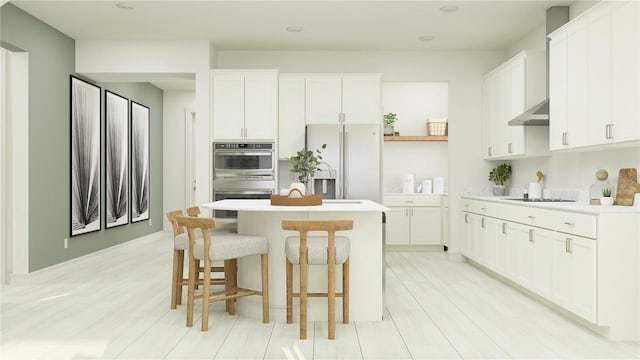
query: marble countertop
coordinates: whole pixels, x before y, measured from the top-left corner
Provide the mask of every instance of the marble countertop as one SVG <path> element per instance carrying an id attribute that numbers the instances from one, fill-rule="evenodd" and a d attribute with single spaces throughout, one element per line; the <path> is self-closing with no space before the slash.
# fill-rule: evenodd
<path id="1" fill-rule="evenodd" d="M 274 206 L 270 204 L 270 200 L 246 199 L 226 199 L 210 203 L 202 204 L 201 207 L 217 210 L 252 211 L 285 212 L 384 212 L 390 210 L 386 207 L 373 201 L 361 199 L 335 200 L 323 200 L 323 205 L 311 206 Z"/>
<path id="2" fill-rule="evenodd" d="M 615 205 L 611 206 L 591 205 L 579 202 L 524 202 L 512 200 L 515 197 L 507 196 L 502 197 L 484 196 L 463 195 L 462 198 L 476 200 L 497 202 L 499 203 L 538 208 L 546 208 L 556 210 L 564 210 L 568 211 L 592 214 L 608 214 L 612 213 L 631 214 L 640 214 L 640 206 L 617 206 Z"/>

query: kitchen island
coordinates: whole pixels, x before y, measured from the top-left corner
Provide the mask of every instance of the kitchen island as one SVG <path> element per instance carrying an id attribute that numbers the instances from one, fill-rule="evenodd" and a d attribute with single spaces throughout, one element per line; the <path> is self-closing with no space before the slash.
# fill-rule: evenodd
<path id="1" fill-rule="evenodd" d="M 322 205 L 314 206 L 271 206 L 269 200 L 239 200 L 228 199 L 202 205 L 202 207 L 217 210 L 234 210 L 238 212 L 238 233 L 265 236 L 269 242 L 269 289 L 270 313 L 273 319 L 286 320 L 286 293 L 284 244 L 286 236 L 296 236 L 298 232 L 282 230 L 281 223 L 282 219 L 352 219 L 354 223 L 353 230 L 337 234 L 349 236 L 351 245 L 350 266 L 350 321 L 381 321 L 384 297 L 384 243 L 382 214 L 388 208 L 368 200 L 324 200 Z M 247 288 L 260 289 L 260 257 L 246 257 L 238 260 L 238 285 Z M 308 278 L 308 292 L 327 292 L 327 266 L 314 265 L 309 267 Z M 327 298 L 308 298 L 308 319 L 312 321 L 327 321 Z M 238 299 L 237 311 L 241 314 L 261 319 L 261 302 L 259 298 L 247 297 Z M 298 289 L 298 267 L 294 265 L 294 292 Z M 294 300 L 294 318 L 297 318 L 299 302 Z M 336 279 L 341 279 L 341 267 L 336 267 Z M 341 298 L 336 298 L 336 309 L 342 308 Z M 336 282 L 336 292 L 342 291 L 341 281 Z M 341 311 L 336 311 L 338 321 L 341 321 Z"/>

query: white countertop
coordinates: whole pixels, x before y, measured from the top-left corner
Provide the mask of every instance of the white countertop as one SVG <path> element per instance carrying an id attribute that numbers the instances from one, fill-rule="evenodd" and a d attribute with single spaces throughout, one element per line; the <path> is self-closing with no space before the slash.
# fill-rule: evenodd
<path id="1" fill-rule="evenodd" d="M 384 196 L 448 196 L 448 194 L 444 193 L 400 193 L 396 193 L 390 192 L 392 193 L 384 193 Z"/>
<path id="2" fill-rule="evenodd" d="M 382 212 L 390 210 L 386 207 L 373 201 L 367 200 L 352 199 L 346 200 L 323 200 L 323 205 L 311 206 L 274 206 L 270 204 L 270 200 L 246 199 L 227 199 L 201 205 L 203 207 L 218 210 L 251 211 L 270 212 L 364 212 Z"/>
<path id="3" fill-rule="evenodd" d="M 640 214 L 640 207 L 636 206 L 610 206 L 592 205 L 576 202 L 524 202 L 512 200 L 515 197 L 509 196 L 500 197 L 467 195 L 461 197 L 467 199 L 496 202 L 506 204 L 539 208 L 545 208 L 557 210 L 564 210 L 568 211 L 592 214 L 602 214 L 617 213 L 632 214 L 636 213 Z"/>

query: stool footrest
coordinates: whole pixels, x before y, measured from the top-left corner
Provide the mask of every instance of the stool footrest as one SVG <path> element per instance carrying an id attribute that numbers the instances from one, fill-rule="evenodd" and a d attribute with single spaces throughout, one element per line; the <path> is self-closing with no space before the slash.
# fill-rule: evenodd
<path id="1" fill-rule="evenodd" d="M 214 302 L 227 300 L 242 297 L 254 295 L 262 295 L 261 291 L 252 290 L 241 288 L 234 288 L 234 289 L 212 292 L 209 293 L 209 302 Z M 194 295 L 194 299 L 202 299 L 206 294 L 197 294 L 199 295 Z"/>
<path id="2" fill-rule="evenodd" d="M 328 293 L 307 293 L 307 297 L 328 297 Z M 335 293 L 335 297 L 344 297 L 344 294 L 342 293 Z M 300 293 L 292 293 L 291 295 L 294 297 L 300 297 Z"/>

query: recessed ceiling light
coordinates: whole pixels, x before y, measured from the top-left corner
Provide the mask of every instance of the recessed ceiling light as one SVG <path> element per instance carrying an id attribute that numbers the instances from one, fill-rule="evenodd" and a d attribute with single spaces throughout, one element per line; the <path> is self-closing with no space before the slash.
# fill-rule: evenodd
<path id="1" fill-rule="evenodd" d="M 455 12 L 459 10 L 459 7 L 454 5 L 447 5 L 440 7 L 440 11 L 445 12 Z"/>
<path id="2" fill-rule="evenodd" d="M 303 28 L 300 26 L 288 26 L 290 27 L 286 27 L 286 31 L 289 32 L 302 32 Z"/>
<path id="3" fill-rule="evenodd" d="M 125 10 L 131 10 L 135 9 L 135 6 L 133 4 L 122 2 L 117 2 L 115 6 L 120 9 Z"/>
<path id="4" fill-rule="evenodd" d="M 427 42 L 435 40 L 435 36 L 425 35 L 417 38 L 421 41 L 426 42 Z"/>

